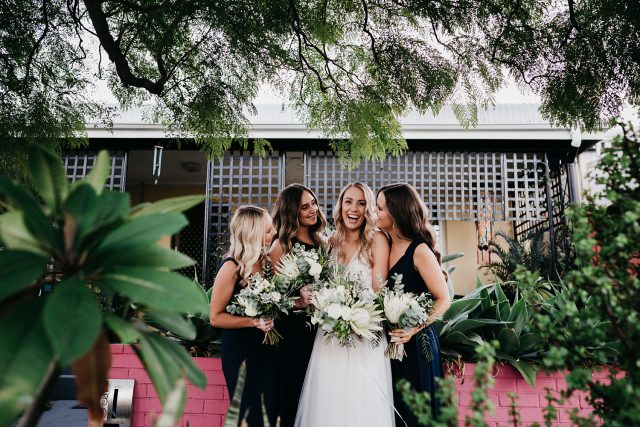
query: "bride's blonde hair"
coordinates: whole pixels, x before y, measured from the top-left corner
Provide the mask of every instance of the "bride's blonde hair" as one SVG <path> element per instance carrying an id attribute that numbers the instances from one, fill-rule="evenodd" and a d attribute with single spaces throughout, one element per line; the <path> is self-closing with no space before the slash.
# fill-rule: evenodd
<path id="1" fill-rule="evenodd" d="M 375 227 L 377 216 L 375 209 L 376 204 L 374 194 L 369 186 L 361 182 L 354 182 L 347 185 L 342 189 L 335 207 L 333 215 L 335 231 L 331 238 L 330 242 L 331 246 L 335 249 L 338 259 L 342 258 L 342 251 L 340 243 L 345 238 L 346 230 L 342 216 L 342 205 L 346 191 L 353 187 L 360 189 L 363 192 L 366 204 L 363 224 L 359 231 L 359 252 L 358 257 L 373 264 L 373 258 L 372 247 L 376 229 Z"/>
<path id="2" fill-rule="evenodd" d="M 239 207 L 234 214 L 230 224 L 230 248 L 227 255 L 235 260 L 238 265 L 238 273 L 240 277 L 240 284 L 244 286 L 248 283 L 248 280 L 252 273 L 254 265 L 259 264 L 263 268 L 266 261 L 266 253 L 264 245 L 264 236 L 265 218 L 269 213 L 260 207 L 248 205 Z"/>

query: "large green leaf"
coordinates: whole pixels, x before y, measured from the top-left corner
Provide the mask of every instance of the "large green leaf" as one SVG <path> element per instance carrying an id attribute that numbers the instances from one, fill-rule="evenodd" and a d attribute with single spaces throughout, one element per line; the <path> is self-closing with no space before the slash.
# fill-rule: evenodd
<path id="1" fill-rule="evenodd" d="M 109 328 L 119 337 L 121 342 L 127 344 L 131 344 L 138 340 L 143 332 L 139 329 L 135 327 L 129 322 L 123 319 L 112 314 L 105 314 L 105 322 Z"/>
<path id="2" fill-rule="evenodd" d="M 162 403 L 164 404 L 176 381 L 181 377 L 180 372 L 180 368 L 176 361 L 167 354 L 163 348 L 158 348 L 152 334 L 146 333 L 140 336 L 140 345 L 133 347 L 143 364 L 153 383 L 155 389 Z"/>
<path id="3" fill-rule="evenodd" d="M 163 410 L 158 419 L 154 427 L 175 427 L 179 422 L 182 416 L 187 396 L 186 382 L 181 378 L 179 378 L 174 385 L 172 389 L 169 393 L 165 403 L 163 406 Z"/>
<path id="4" fill-rule="evenodd" d="M 112 269 L 115 267 L 127 266 L 153 268 L 161 268 L 169 270 L 183 268 L 195 264 L 194 260 L 179 252 L 158 244 L 125 246 L 120 250 L 108 252 L 96 260 L 103 268 Z"/>
<path id="5" fill-rule="evenodd" d="M 30 163 L 29 170 L 29 175 L 34 189 L 42 198 L 47 205 L 55 212 L 59 212 L 63 202 L 66 198 L 68 192 L 69 184 L 60 158 L 56 155 L 37 144 L 33 144 L 28 149 Z"/>
<path id="6" fill-rule="evenodd" d="M 28 252 L 22 251 L 5 250 L 0 252 L 0 270 L 2 273 L 0 276 L 0 301 L 18 291 L 31 285 L 42 273 L 48 261 L 48 258 Z"/>
<path id="7" fill-rule="evenodd" d="M 497 300 L 499 304 L 506 302 L 508 302 L 508 300 L 500 284 L 495 284 L 495 292 Z"/>
<path id="8" fill-rule="evenodd" d="M 157 347 L 162 349 L 179 367 L 181 372 L 185 374 L 188 380 L 194 385 L 202 389 L 206 387 L 207 380 L 205 374 L 199 370 L 192 357 L 187 352 L 185 348 L 174 341 L 158 335 L 150 335 L 149 337 Z"/>
<path id="9" fill-rule="evenodd" d="M 181 229 L 188 223 L 184 215 L 176 213 L 169 213 L 165 214 L 160 214 L 148 215 L 136 218 L 126 223 L 109 233 L 104 239 L 98 250 L 103 254 L 114 249 L 134 245 L 156 243 L 161 237 L 174 234 Z"/>
<path id="10" fill-rule="evenodd" d="M 176 313 L 154 311 L 147 314 L 149 318 L 148 323 L 153 323 L 172 333 L 177 336 L 181 337 L 188 340 L 192 340 L 196 338 L 196 328 L 189 320 L 184 318 L 182 314 Z"/>
<path id="11" fill-rule="evenodd" d="M 94 190 L 90 185 L 82 183 L 72 190 L 65 202 L 63 210 L 73 215 L 75 222 L 75 235 L 73 247 L 77 248 L 79 242 L 95 225 L 99 207 L 98 202 L 98 198 Z"/>
<path id="12" fill-rule="evenodd" d="M 442 258 L 442 263 L 446 263 L 460 258 L 464 256 L 464 253 L 456 253 L 452 254 L 444 255 Z"/>
<path id="13" fill-rule="evenodd" d="M 508 354 L 516 354 L 520 344 L 518 337 L 514 330 L 510 328 L 505 328 L 500 331 L 498 338 L 500 346 L 500 350 Z"/>
<path id="14" fill-rule="evenodd" d="M 0 216 L 0 239 L 7 248 L 15 250 L 22 250 L 36 254 L 41 256 L 48 257 L 49 253 L 46 242 L 33 235 L 26 225 L 23 212 L 11 211 Z"/>
<path id="15" fill-rule="evenodd" d="M 524 299 L 521 299 L 513 305 L 509 318 L 507 320 L 514 322 L 514 328 L 517 335 L 521 334 L 524 328 L 529 322 L 529 317 L 527 308 Z"/>
<path id="16" fill-rule="evenodd" d="M 98 197 L 100 209 L 96 218 L 96 223 L 99 225 L 112 222 L 116 219 L 128 216 L 130 204 L 130 196 L 128 193 L 106 190 L 105 189 Z"/>
<path id="17" fill-rule="evenodd" d="M 519 355 L 526 354 L 531 352 L 537 350 L 542 343 L 542 339 L 541 336 L 535 333 L 524 333 L 519 338 L 520 342 L 520 346 L 518 350 Z"/>
<path id="18" fill-rule="evenodd" d="M 527 382 L 530 386 L 535 387 L 537 370 L 534 365 L 532 365 L 524 361 L 519 360 L 517 361 L 513 361 L 507 362 L 510 364 L 520 372 L 523 377 Z"/>
<path id="19" fill-rule="evenodd" d="M 44 331 L 41 317 L 42 299 L 33 299 L 16 306 L 9 312 L 0 318 L 0 374 L 0 425 L 8 426 L 22 410 L 31 403 L 44 377 L 54 361 L 53 354 L 47 338 Z"/>
<path id="20" fill-rule="evenodd" d="M 505 322 L 495 319 L 477 318 L 469 319 L 463 320 L 457 323 L 451 327 L 451 331 L 465 332 L 466 331 L 476 329 L 485 326 L 489 325 L 502 324 L 507 325 L 512 322 Z"/>
<path id="21" fill-rule="evenodd" d="M 96 194 L 100 195 L 105 188 L 106 180 L 110 173 L 111 169 L 111 161 L 109 153 L 105 150 L 101 150 L 95 158 L 94 163 L 90 171 L 82 182 L 89 184 L 94 190 Z"/>
<path id="22" fill-rule="evenodd" d="M 444 337 L 442 342 L 448 344 L 463 344 L 473 347 L 483 344 L 483 339 L 479 335 L 474 333 L 466 334 L 459 332 L 453 332 Z"/>
<path id="23" fill-rule="evenodd" d="M 159 214 L 160 213 L 178 213 L 183 212 L 197 205 L 203 201 L 205 197 L 202 195 L 190 195 L 186 196 L 183 196 L 166 199 L 153 203 L 139 205 L 135 207 L 132 216 L 137 217 Z"/>
<path id="24" fill-rule="evenodd" d="M 96 282 L 99 287 L 121 294 L 137 302 L 155 309 L 181 313 L 198 314 L 206 313 L 209 309 L 206 297 L 201 287 L 196 283 L 179 274 L 142 268 L 120 268 L 116 271 L 106 272 L 98 278 Z"/>
<path id="25" fill-rule="evenodd" d="M 511 307 L 508 301 L 504 301 L 497 304 L 498 310 L 499 319 L 507 321 L 511 316 Z"/>
<path id="26" fill-rule="evenodd" d="M 100 308 L 94 295 L 77 277 L 71 277 L 56 285 L 52 293 L 47 299 L 43 313 L 43 318 L 45 329 L 53 348 L 63 364 L 69 363 L 81 356 L 92 348 L 100 333 L 102 322 L 102 318 Z"/>
<path id="27" fill-rule="evenodd" d="M 474 310 L 480 303 L 480 299 L 469 299 L 466 298 L 458 300 L 452 302 L 448 310 L 444 313 L 443 318 L 444 321 L 456 321 L 460 317 Z"/>

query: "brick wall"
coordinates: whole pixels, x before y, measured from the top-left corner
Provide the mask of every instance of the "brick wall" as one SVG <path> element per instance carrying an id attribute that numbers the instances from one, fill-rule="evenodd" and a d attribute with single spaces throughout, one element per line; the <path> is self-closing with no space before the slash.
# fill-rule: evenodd
<path id="1" fill-rule="evenodd" d="M 527 426 L 534 422 L 543 422 L 543 408 L 547 403 L 545 396 L 547 387 L 558 393 L 567 388 L 563 373 L 539 374 L 535 388 L 529 386 L 516 370 L 508 366 L 500 366 L 495 373 L 495 384 L 489 395 L 495 406 L 495 413 L 486 419 L 490 426 L 508 425 L 508 411 L 510 402 L 507 395 L 511 391 L 517 392 L 522 425 Z M 183 417 L 180 426 L 201 427 L 221 427 L 229 404 L 229 399 L 219 358 L 195 358 L 196 363 L 207 375 L 207 386 L 205 391 L 188 384 L 188 397 Z M 112 367 L 108 377 L 112 379 L 135 379 L 132 427 L 151 427 L 161 410 L 160 402 L 149 378 L 136 355 L 128 345 L 112 344 L 111 348 L 112 354 Z M 456 384 L 458 392 L 461 425 L 464 425 L 464 415 L 470 411 L 474 364 L 466 364 L 463 372 L 457 372 Z M 590 409 L 583 394 L 577 394 L 563 405 L 557 405 L 558 413 L 554 426 L 571 426 L 567 411 L 577 407 L 582 415 L 588 414 Z M 606 372 L 594 374 L 596 378 L 606 378 Z"/>

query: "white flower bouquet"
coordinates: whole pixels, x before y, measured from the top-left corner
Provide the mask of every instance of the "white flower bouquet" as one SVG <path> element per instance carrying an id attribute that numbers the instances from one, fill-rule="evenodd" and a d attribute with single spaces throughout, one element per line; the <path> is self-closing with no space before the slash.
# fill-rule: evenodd
<path id="1" fill-rule="evenodd" d="M 429 311 L 432 309 L 434 301 L 425 293 L 418 296 L 403 290 L 402 275 L 393 275 L 394 285 L 392 289 L 384 287 L 377 298 L 382 308 L 387 326 L 390 330 L 399 329 L 409 330 L 425 323 L 429 317 Z M 390 359 L 402 360 L 406 354 L 403 343 L 390 342 L 386 348 L 385 353 Z"/>
<path id="2" fill-rule="evenodd" d="M 235 297 L 231 304 L 226 307 L 227 312 L 234 315 L 275 319 L 279 317 L 281 313 L 287 314 L 294 304 L 294 300 L 290 295 L 286 286 L 281 283 L 277 280 L 270 281 L 260 275 L 256 274 L 251 276 L 248 284 Z M 271 345 L 277 344 L 282 337 L 273 327 L 265 335 L 264 343 Z"/>
<path id="3" fill-rule="evenodd" d="M 343 347 L 353 346 L 355 338 L 374 340 L 379 336 L 381 330 L 382 314 L 377 302 L 375 293 L 370 289 L 362 287 L 357 280 L 350 278 L 344 278 L 338 277 L 325 283 L 314 291 L 312 298 L 314 309 L 310 320 L 312 324 L 320 326 L 327 340 L 335 339 Z"/>
<path id="4" fill-rule="evenodd" d="M 293 292 L 305 286 L 315 288 L 330 277 L 331 273 L 329 254 L 326 248 L 322 247 L 318 249 L 305 250 L 303 246 L 295 244 L 292 250 L 281 258 L 278 266 L 276 275 L 281 282 L 289 288 L 289 292 Z"/>

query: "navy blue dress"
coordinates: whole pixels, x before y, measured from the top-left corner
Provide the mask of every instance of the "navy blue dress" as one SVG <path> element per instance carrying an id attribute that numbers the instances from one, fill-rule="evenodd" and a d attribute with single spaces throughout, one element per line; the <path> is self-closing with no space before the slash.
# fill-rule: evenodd
<path id="1" fill-rule="evenodd" d="M 240 409 L 240 424 L 246 415 L 248 426 L 263 426 L 263 408 L 266 410 L 270 424 L 274 427 L 277 416 L 277 350 L 275 346 L 262 344 L 265 334 L 259 328 L 250 327 L 237 329 L 222 329 L 221 357 L 222 367 L 229 395 L 233 399 L 241 364 L 246 361 L 246 371 L 245 380 Z M 242 288 L 238 280 L 235 285 L 231 301 Z M 221 266 L 228 262 L 236 263 L 231 257 L 222 261 Z"/>
<path id="2" fill-rule="evenodd" d="M 280 427 L 289 427 L 294 425 L 298 405 L 315 338 L 316 328 L 309 325 L 308 317 L 305 311 L 298 311 L 282 317 L 276 321 L 276 328 L 283 338 L 278 344 L 281 376 L 279 380 L 280 384 L 280 400 L 279 405 Z M 302 245 L 305 250 L 317 249 L 315 246 L 294 239 L 292 243 Z"/>
<path id="3" fill-rule="evenodd" d="M 401 379 L 405 379 L 410 382 L 414 390 L 430 393 L 432 414 L 437 420 L 440 410 L 440 406 L 435 394 L 437 390 L 436 378 L 443 377 L 439 340 L 433 329 L 429 326 L 424 329 L 414 336 L 404 347 L 407 354 L 402 361 L 391 360 L 392 375 L 394 386 L 394 405 L 408 426 L 420 426 L 417 419 L 405 404 L 400 393 L 395 388 L 395 384 Z M 388 277 L 391 282 L 394 274 L 403 274 L 404 289 L 417 295 L 429 292 L 427 286 L 414 265 L 413 258 L 416 247 L 425 241 L 415 240 L 410 244 L 405 253 L 389 271 Z M 404 426 L 403 422 L 396 413 L 396 426 Z M 429 348 L 425 348 L 425 339 L 428 343 Z"/>

